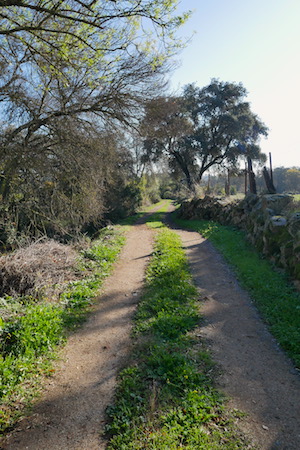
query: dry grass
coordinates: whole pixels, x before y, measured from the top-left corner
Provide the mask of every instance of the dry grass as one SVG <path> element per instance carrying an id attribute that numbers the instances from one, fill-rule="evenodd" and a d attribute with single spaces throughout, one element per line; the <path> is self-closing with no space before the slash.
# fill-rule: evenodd
<path id="1" fill-rule="evenodd" d="M 0 295 L 20 296 L 31 295 L 37 298 L 41 298 L 45 296 L 55 299 L 59 293 L 61 285 L 76 278 L 76 266 L 78 265 L 77 258 L 77 252 L 70 246 L 61 244 L 52 240 L 34 243 L 24 248 L 19 249 L 13 253 L 0 257 Z"/>

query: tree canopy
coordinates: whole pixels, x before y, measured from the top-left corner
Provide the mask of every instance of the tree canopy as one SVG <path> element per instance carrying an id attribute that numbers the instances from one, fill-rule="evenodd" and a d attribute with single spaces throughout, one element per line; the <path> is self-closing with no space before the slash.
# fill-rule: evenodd
<path id="1" fill-rule="evenodd" d="M 134 192 L 134 187 L 131 183 L 132 169 L 128 167 L 129 155 L 122 143 L 121 127 L 135 125 L 143 104 L 156 96 L 158 91 L 165 87 L 165 76 L 170 68 L 170 59 L 181 46 L 174 37 L 177 29 L 189 14 L 176 15 L 177 0 L 92 0 L 85 2 L 77 0 L 0 0 L 0 192 L 2 199 L 0 210 L 0 224 L 10 221 L 17 230 L 23 227 L 44 229 L 53 225 L 56 230 L 79 230 L 84 223 L 101 217 L 107 211 L 116 207 L 109 203 L 108 191 L 114 192 L 109 199 L 116 199 L 122 187 L 129 186 Z M 71 225 L 67 227 L 67 216 Z M 85 205 L 88 196 L 89 205 Z"/>
<path id="2" fill-rule="evenodd" d="M 176 16 L 175 11 L 177 1 L 156 0 L 158 1 L 142 0 L 121 1 L 103 0 L 85 2 L 70 0 L 60 1 L 52 0 L 12 1 L 0 1 L 0 64 L 2 71 L 0 83 L 0 100 L 18 115 L 18 127 L 15 128 L 13 136 L 25 130 L 31 132 L 45 125 L 55 117 L 92 113 L 119 120 L 126 120 L 126 115 L 134 109 L 143 96 L 147 98 L 161 75 L 166 72 L 168 59 L 178 48 L 178 43 L 173 39 L 176 29 L 185 20 L 185 16 Z M 20 124 L 20 115 L 23 119 Z"/>
<path id="3" fill-rule="evenodd" d="M 185 86 L 182 96 L 151 102 L 147 106 L 141 129 L 145 139 L 145 147 L 149 156 L 165 153 L 169 156 L 170 162 L 176 162 L 184 174 L 189 188 L 195 183 L 200 182 L 204 173 L 212 167 L 225 165 L 229 167 L 235 167 L 241 159 L 249 157 L 255 160 L 265 160 L 265 155 L 260 152 L 259 142 L 260 136 L 267 136 L 267 128 L 259 118 L 251 111 L 250 104 L 245 101 L 246 91 L 242 84 L 225 82 L 213 79 L 207 87 L 200 88 L 192 84 Z M 152 114 L 155 108 L 160 110 L 160 114 Z M 173 107 L 169 108 L 170 102 Z"/>

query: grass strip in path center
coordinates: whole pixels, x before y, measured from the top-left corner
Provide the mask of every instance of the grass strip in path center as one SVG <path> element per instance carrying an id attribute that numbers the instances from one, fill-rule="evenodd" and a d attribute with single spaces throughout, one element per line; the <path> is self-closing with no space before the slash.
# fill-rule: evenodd
<path id="1" fill-rule="evenodd" d="M 110 439 L 108 450 L 147 449 L 168 450 L 184 448 L 189 449 L 229 449 L 250 448 L 234 428 L 233 421 L 225 410 L 221 394 L 215 389 L 213 380 L 214 364 L 196 332 L 201 320 L 199 313 L 199 295 L 192 283 L 185 254 L 178 235 L 168 229 L 164 229 L 157 234 L 154 253 L 147 271 L 145 292 L 136 315 L 133 333 L 136 343 L 132 357 L 132 364 L 121 373 L 114 403 L 108 410 L 109 422 L 106 429 Z"/>

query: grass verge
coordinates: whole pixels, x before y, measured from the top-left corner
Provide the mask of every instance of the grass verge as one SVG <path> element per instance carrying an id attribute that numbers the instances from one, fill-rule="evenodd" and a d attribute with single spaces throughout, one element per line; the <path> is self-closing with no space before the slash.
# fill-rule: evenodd
<path id="1" fill-rule="evenodd" d="M 145 293 L 137 311 L 133 333 L 136 343 L 132 358 L 132 364 L 121 373 L 114 403 L 108 410 L 109 421 L 106 430 L 110 438 L 108 449 L 139 449 L 176 450 L 180 448 L 195 449 L 230 449 L 249 448 L 234 429 L 233 421 L 225 411 L 222 397 L 214 387 L 213 376 L 215 368 L 210 356 L 196 333 L 196 329 L 200 321 L 197 289 L 192 285 L 186 259 L 179 237 L 168 229 L 163 229 L 157 235 L 154 254 L 147 271 Z"/>
<path id="2" fill-rule="evenodd" d="M 57 304 L 46 300 L 40 301 L 30 296 L 17 298 L 5 297 L 0 299 L 0 309 L 4 318 L 0 319 L 0 433 L 10 428 L 29 406 L 33 398 L 37 396 L 39 381 L 42 375 L 51 375 L 52 371 L 51 361 L 55 358 L 55 351 L 58 345 L 64 341 L 69 331 L 83 322 L 104 279 L 108 274 L 125 240 L 121 233 L 111 229 L 104 229 L 88 249 L 81 252 L 78 265 L 78 270 L 81 274 L 80 279 L 69 284 L 61 295 Z"/>
<path id="3" fill-rule="evenodd" d="M 275 270 L 272 264 L 266 260 L 264 260 L 247 240 L 244 233 L 231 227 L 220 225 L 212 222 L 199 220 L 182 220 L 177 218 L 176 221 L 180 226 L 197 231 L 210 240 L 214 245 L 224 256 L 226 260 L 230 263 L 242 285 L 247 289 L 274 337 L 294 362 L 299 369 L 300 367 L 300 295 L 291 284 L 285 275 Z"/>

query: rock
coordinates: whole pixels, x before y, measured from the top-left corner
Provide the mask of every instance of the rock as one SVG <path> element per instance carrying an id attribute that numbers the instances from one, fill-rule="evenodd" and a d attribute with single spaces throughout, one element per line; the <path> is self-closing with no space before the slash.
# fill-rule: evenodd
<path id="1" fill-rule="evenodd" d="M 272 226 L 277 227 L 285 227 L 287 225 L 287 221 L 286 217 L 278 215 L 276 216 L 272 216 L 270 220 Z"/>
<path id="2" fill-rule="evenodd" d="M 289 219 L 288 230 L 292 237 L 297 238 L 299 239 L 300 235 L 300 212 L 298 212 L 293 214 L 292 214 Z"/>
<path id="3" fill-rule="evenodd" d="M 293 196 L 285 194 L 268 194 L 261 197 L 262 201 L 262 207 L 265 209 L 269 209 L 273 210 L 275 215 L 280 214 L 293 200 Z"/>
<path id="4" fill-rule="evenodd" d="M 280 267 L 284 267 L 294 278 L 300 280 L 300 212 L 289 214 L 287 212 L 287 208 L 293 200 L 292 195 L 278 194 L 270 194 L 259 196 L 253 194 L 249 194 L 241 201 L 229 203 L 220 199 L 207 196 L 203 198 L 197 198 L 183 203 L 180 209 L 180 216 L 189 219 L 196 218 L 217 221 L 222 224 L 229 225 L 233 225 L 246 231 L 247 238 L 255 245 L 257 249 Z"/>

